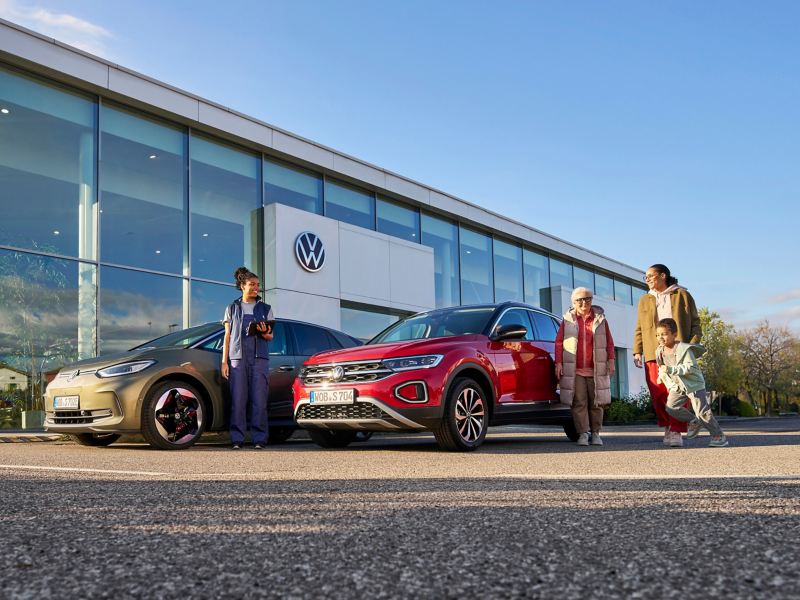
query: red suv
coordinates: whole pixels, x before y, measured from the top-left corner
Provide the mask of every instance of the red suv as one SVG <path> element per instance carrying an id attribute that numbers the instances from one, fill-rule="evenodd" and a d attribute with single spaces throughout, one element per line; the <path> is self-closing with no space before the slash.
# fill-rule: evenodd
<path id="1" fill-rule="evenodd" d="M 557 317 L 543 310 L 519 303 L 504 303 L 495 305 L 463 306 L 420 313 L 395 323 L 363 346 L 317 354 L 306 361 L 293 385 L 295 420 L 308 431 L 313 441 L 324 447 L 344 447 L 354 440 L 360 431 L 432 431 L 440 447 L 447 450 L 470 451 L 481 445 L 489 425 L 532 423 L 562 424 L 568 437 L 576 441 L 577 436 L 568 406 L 560 404 L 554 373 L 554 343 L 559 322 Z"/>

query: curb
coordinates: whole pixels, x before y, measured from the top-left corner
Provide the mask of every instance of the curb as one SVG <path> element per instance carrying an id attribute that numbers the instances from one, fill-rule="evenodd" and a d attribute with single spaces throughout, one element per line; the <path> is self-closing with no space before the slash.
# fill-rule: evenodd
<path id="1" fill-rule="evenodd" d="M 15 443 L 38 442 L 50 442 L 57 441 L 62 438 L 62 434 L 45 434 L 47 433 L 38 434 L 22 433 L 24 434 L 16 433 L 4 434 L 0 433 L 0 443 Z"/>

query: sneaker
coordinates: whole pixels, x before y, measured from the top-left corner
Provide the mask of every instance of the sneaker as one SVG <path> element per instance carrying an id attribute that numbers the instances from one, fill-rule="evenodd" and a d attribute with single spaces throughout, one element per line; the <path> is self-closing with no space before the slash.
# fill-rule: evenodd
<path id="1" fill-rule="evenodd" d="M 603 442 L 598 432 L 593 432 L 591 435 L 591 445 L 599 446 L 603 446 Z"/>
<path id="2" fill-rule="evenodd" d="M 260 443 L 256 443 L 254 446 L 254 449 L 259 450 L 264 448 L 264 444 Z"/>
<path id="3" fill-rule="evenodd" d="M 708 447 L 725 447 L 729 445 L 728 440 L 724 433 L 716 437 L 712 437 Z"/>
<path id="4" fill-rule="evenodd" d="M 237 450 L 241 449 L 241 445 L 237 443 L 233 443 L 231 447 L 232 450 Z"/>
<path id="5" fill-rule="evenodd" d="M 683 438 L 681 432 L 671 432 L 671 436 L 669 444 L 670 447 L 683 447 Z"/>
<path id="6" fill-rule="evenodd" d="M 577 445 L 582 446 L 588 446 L 589 444 L 589 434 L 587 433 L 581 433 L 577 441 Z"/>
<path id="7" fill-rule="evenodd" d="M 665 430 L 663 441 L 663 445 L 668 446 L 670 446 L 671 439 L 672 437 L 672 433 L 668 427 Z"/>
<path id="8" fill-rule="evenodd" d="M 693 439 L 698 436 L 701 431 L 703 427 L 703 423 L 698 419 L 693 419 L 688 426 L 688 430 L 686 435 L 686 439 L 689 440 Z"/>

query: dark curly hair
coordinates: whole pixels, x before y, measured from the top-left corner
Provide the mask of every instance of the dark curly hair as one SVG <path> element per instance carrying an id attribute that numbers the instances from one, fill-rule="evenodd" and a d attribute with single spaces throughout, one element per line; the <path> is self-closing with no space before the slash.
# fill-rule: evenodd
<path id="1" fill-rule="evenodd" d="M 260 277 L 251 271 L 244 266 L 241 266 L 235 270 L 234 274 L 235 284 L 238 289 L 243 289 L 243 286 L 246 281 L 254 278 L 257 279 Z"/>
<path id="2" fill-rule="evenodd" d="M 656 272 L 665 274 L 666 278 L 666 285 L 670 286 L 678 283 L 678 279 L 672 276 L 668 267 L 663 264 L 654 264 L 648 268 L 656 271 Z"/>

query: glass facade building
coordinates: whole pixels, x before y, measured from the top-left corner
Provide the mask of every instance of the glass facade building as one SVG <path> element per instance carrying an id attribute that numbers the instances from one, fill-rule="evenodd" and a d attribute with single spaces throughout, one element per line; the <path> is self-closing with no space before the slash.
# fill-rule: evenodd
<path id="1" fill-rule="evenodd" d="M 223 138 L 217 128 L 197 128 L 163 109 L 143 110 L 141 104 L 87 92 L 92 86 L 68 85 L 14 64 L 0 63 L 0 299 L 0 364 L 26 373 L 30 383 L 19 400 L 26 409 L 40 408 L 41 390 L 55 369 L 76 360 L 122 350 L 177 329 L 220 319 L 223 307 L 239 294 L 232 284 L 232 270 L 240 264 L 262 274 L 265 241 L 264 207 L 277 202 L 432 249 L 435 307 L 516 300 L 551 309 L 554 286 L 587 286 L 600 297 L 633 306 L 644 291 L 634 275 L 618 275 L 538 245 L 434 207 L 414 197 L 323 168 L 242 139 Z M 341 329 L 365 340 L 405 314 L 403 310 L 341 301 Z M 6 405 L 23 391 L 3 392 Z"/>

